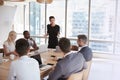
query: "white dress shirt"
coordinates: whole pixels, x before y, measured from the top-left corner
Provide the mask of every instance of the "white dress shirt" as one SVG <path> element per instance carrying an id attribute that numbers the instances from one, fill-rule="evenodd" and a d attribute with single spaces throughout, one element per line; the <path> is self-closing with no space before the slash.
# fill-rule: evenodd
<path id="1" fill-rule="evenodd" d="M 31 38 L 27 39 L 25 37 L 25 40 L 27 40 L 29 44 L 31 50 L 32 49 L 33 49 L 34 42 L 33 42 L 32 38 L 30 39 Z"/>
<path id="2" fill-rule="evenodd" d="M 32 41 L 34 40 L 28 39 L 28 42 L 30 46 L 33 46 L 34 42 Z"/>
<path id="3" fill-rule="evenodd" d="M 27 57 L 29 56 L 21 56 L 23 57 L 19 57 L 21 58 L 17 60 L 12 62 L 10 68 L 9 75 L 8 76 L 8 80 L 40 80 L 40 71 L 38 62 L 34 59 L 32 58 Z"/>
<path id="4" fill-rule="evenodd" d="M 71 51 L 67 53 L 63 56 L 65 57 L 73 53 L 75 53 L 73 54 L 77 53 L 77 51 Z"/>
<path id="5" fill-rule="evenodd" d="M 83 48 L 87 46 L 88 45 L 84 45 L 84 46 L 78 48 L 78 52 L 79 51 Z"/>

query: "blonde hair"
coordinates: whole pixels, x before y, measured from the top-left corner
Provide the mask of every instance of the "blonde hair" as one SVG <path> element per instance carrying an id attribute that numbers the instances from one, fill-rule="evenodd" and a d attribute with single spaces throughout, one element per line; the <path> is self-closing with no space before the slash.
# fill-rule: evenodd
<path id="1" fill-rule="evenodd" d="M 12 40 L 12 36 L 16 36 L 16 32 L 14 31 L 10 31 L 8 37 L 7 42 L 8 40 L 9 45 L 11 42 L 15 42 Z"/>

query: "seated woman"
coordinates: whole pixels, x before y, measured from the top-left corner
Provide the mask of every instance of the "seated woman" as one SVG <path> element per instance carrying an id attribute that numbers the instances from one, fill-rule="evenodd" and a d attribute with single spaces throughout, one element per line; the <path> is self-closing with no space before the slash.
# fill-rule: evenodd
<path id="1" fill-rule="evenodd" d="M 14 50 L 15 50 L 15 46 L 16 32 L 14 31 L 10 31 L 7 39 L 4 43 L 3 46 L 4 50 L 4 54 L 5 56 L 9 56 L 9 55 L 13 54 L 17 56 L 17 52 L 16 54 Z"/>

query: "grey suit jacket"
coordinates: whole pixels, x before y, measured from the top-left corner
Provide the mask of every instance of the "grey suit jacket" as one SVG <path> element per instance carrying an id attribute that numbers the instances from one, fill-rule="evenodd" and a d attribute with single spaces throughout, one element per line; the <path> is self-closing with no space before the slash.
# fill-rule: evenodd
<path id="1" fill-rule="evenodd" d="M 55 68 L 54 71 L 51 72 L 49 76 L 48 80 L 58 80 L 59 79 L 60 80 L 60 78 L 68 78 L 72 73 L 76 73 L 79 72 L 84 68 L 86 68 L 86 65 L 85 60 L 82 54 L 80 54 L 76 52 L 77 53 L 73 53 L 68 55 L 64 58 L 61 60 L 57 62 L 59 63 L 57 63 Z"/>
<path id="2" fill-rule="evenodd" d="M 85 47 L 84 47 L 78 52 L 82 53 L 86 61 L 88 61 L 92 60 L 93 54 L 92 55 L 92 50 L 87 46 Z"/>

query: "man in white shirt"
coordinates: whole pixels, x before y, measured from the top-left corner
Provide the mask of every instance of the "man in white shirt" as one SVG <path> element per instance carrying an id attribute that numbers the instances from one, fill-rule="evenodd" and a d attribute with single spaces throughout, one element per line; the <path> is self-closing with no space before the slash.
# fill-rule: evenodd
<path id="1" fill-rule="evenodd" d="M 34 59 L 33 58 L 29 58 L 27 55 L 27 53 L 28 53 L 30 49 L 29 48 L 29 43 L 24 39 L 20 39 L 16 41 L 15 50 L 18 54 L 20 58 L 19 59 L 12 62 L 10 68 L 9 75 L 8 76 L 8 80 L 40 80 L 40 71 L 38 62 Z"/>
<path id="2" fill-rule="evenodd" d="M 39 49 L 36 43 L 30 36 L 30 35 L 29 31 L 24 31 L 23 33 L 25 40 L 27 40 L 29 44 L 29 46 L 33 48 L 33 49 L 30 50 L 34 51 Z"/>

